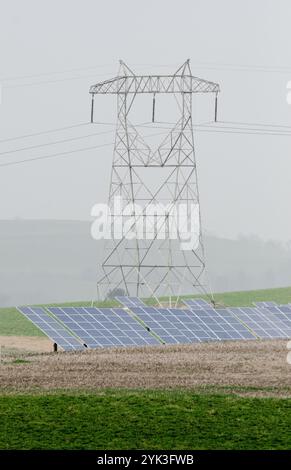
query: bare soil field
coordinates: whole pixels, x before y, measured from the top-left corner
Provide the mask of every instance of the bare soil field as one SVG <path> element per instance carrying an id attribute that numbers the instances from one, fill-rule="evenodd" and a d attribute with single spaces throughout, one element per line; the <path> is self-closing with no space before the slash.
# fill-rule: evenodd
<path id="1" fill-rule="evenodd" d="M 51 352 L 53 348 L 52 343 L 49 339 L 43 337 L 27 336 L 0 336 L 0 346 L 3 355 L 7 351 L 14 350 L 24 352 Z"/>
<path id="2" fill-rule="evenodd" d="M 23 350 L 29 347 L 30 353 L 15 350 L 6 356 L 2 349 L 0 368 L 0 392 L 22 392 L 68 390 L 84 390 L 92 391 L 102 388 L 166 389 L 181 388 L 217 390 L 255 396 L 272 396 L 291 397 L 291 366 L 287 362 L 287 340 L 220 342 L 179 346 L 167 346 L 87 351 L 79 353 L 33 353 L 34 347 L 38 347 L 51 350 L 52 344 L 44 338 L 22 338 L 18 346 Z M 12 344 L 11 336 L 9 346 Z"/>

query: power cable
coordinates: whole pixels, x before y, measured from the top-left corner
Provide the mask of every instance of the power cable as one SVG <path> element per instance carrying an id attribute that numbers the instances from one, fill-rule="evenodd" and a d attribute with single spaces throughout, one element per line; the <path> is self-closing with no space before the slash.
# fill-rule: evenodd
<path id="1" fill-rule="evenodd" d="M 286 128 L 290 129 L 291 131 L 291 126 L 275 124 L 261 123 L 239 122 L 241 121 L 217 121 L 218 123 L 235 124 L 247 126 L 254 126 L 267 127 Z"/>
<path id="2" fill-rule="evenodd" d="M 55 158 L 84 151 L 86 151 L 114 145 L 115 141 L 112 142 L 103 144 L 95 146 L 85 147 L 80 149 L 76 149 L 64 152 L 54 153 L 56 154 L 51 154 L 39 157 L 34 157 L 25 159 L 12 162 L 2 163 L 1 162 L 0 167 L 14 166 L 20 164 L 41 160 L 47 160 L 45 159 Z M 146 136 L 147 138 L 160 135 L 164 135 L 166 133 L 164 132 L 162 133 L 157 133 Z"/>
<path id="3" fill-rule="evenodd" d="M 226 129 L 242 131 L 247 134 L 250 131 L 257 131 L 258 134 L 269 135 L 291 135 L 291 126 L 286 126 L 262 124 L 258 123 L 248 124 L 251 126 L 265 126 L 270 128 L 268 129 L 262 129 L 253 127 L 245 128 L 240 126 L 242 123 L 237 122 L 233 122 L 233 124 L 239 124 L 239 126 L 225 126 L 223 127 L 218 125 L 221 123 L 227 123 L 227 121 L 219 121 L 215 124 L 213 120 L 210 122 L 194 125 L 189 129 L 198 130 L 202 127 L 211 128 L 216 129 L 222 132 Z M 138 128 L 165 129 L 171 130 L 175 127 L 166 127 L 170 124 L 174 125 L 177 123 L 163 122 L 159 122 L 159 124 L 167 124 L 167 126 L 153 126 L 151 122 L 146 122 L 148 123 L 136 124 L 134 127 Z M 115 123 L 104 122 L 102 123 L 100 122 L 95 124 L 115 126 Z M 281 132 L 276 131 L 274 128 L 282 128 Z M 285 128 L 290 130 L 290 133 L 283 130 Z"/>
<path id="4" fill-rule="evenodd" d="M 99 65 L 69 69 L 60 71 L 47 72 L 35 74 L 7 77 L 0 77 L 0 81 L 12 81 L 24 79 L 36 78 L 46 76 L 63 74 L 83 71 L 92 70 L 99 68 L 113 67 L 112 66 L 112 64 L 106 64 L 102 65 Z"/>
<path id="5" fill-rule="evenodd" d="M 60 144 L 61 143 L 65 143 L 69 142 L 97 136 L 111 133 L 114 131 L 112 130 L 108 130 L 110 131 L 99 132 L 101 133 L 88 134 L 83 136 L 79 136 L 70 138 L 47 143 L 30 146 L 16 149 L 2 152 L 0 152 L 0 157 L 6 155 L 28 150 L 32 150 L 38 148 L 54 145 Z"/>
<path id="6" fill-rule="evenodd" d="M 13 85 L 5 85 L 5 84 L 1 87 L 4 89 L 10 89 L 33 86 L 49 84 L 55 83 L 59 83 L 68 81 L 77 80 L 81 80 L 96 77 L 105 77 L 109 75 L 109 73 L 105 74 L 101 74 L 95 75 L 97 74 L 86 75 L 75 77 L 70 77 L 59 79 L 42 81 L 30 83 L 24 83 Z"/>
<path id="7" fill-rule="evenodd" d="M 17 136 L 0 140 L 0 144 L 3 142 L 7 142 L 11 141 L 20 140 L 26 138 L 28 138 L 38 136 L 61 131 L 66 130 L 72 129 L 90 124 L 89 122 L 84 122 L 86 123 L 80 123 L 78 124 L 51 129 L 44 131 Z"/>
<path id="8" fill-rule="evenodd" d="M 96 146 L 92 146 L 65 152 L 57 153 L 39 157 L 34 157 L 27 159 L 14 162 L 9 162 L 0 164 L 1 167 L 15 165 L 34 161 L 52 158 L 56 158 L 56 157 L 94 149 L 114 145 L 114 141 L 109 143 L 103 144 Z M 261 133 L 257 131 L 253 132 L 249 130 L 243 131 L 245 130 L 219 129 L 199 129 L 192 127 L 198 132 L 204 132 L 229 134 L 252 135 L 272 135 L 287 136 L 291 136 L 291 133 L 267 132 L 262 131 Z M 156 133 L 144 137 L 149 137 L 161 135 L 165 134 L 166 132 Z M 34 146 L 33 148 L 41 147 L 48 145 L 54 145 L 56 142 L 55 143 L 43 144 L 39 146 Z M 76 140 L 79 138 L 71 138 L 63 141 L 59 141 L 59 143 L 72 140 Z M 160 127 L 154 127 L 159 128 L 165 130 L 171 129 L 172 128 Z M 16 149 L 15 151 L 27 150 L 27 147 L 22 149 Z M 103 134 L 103 132 L 99 134 L 90 134 L 90 138 L 92 136 Z M 141 127 L 145 127 L 149 128 L 149 126 L 141 125 Z M 105 131 L 104 133 L 110 133 L 113 131 Z M 135 126 L 138 127 L 139 125 Z"/>
<path id="9" fill-rule="evenodd" d="M 52 154 L 40 157 L 33 157 L 28 159 L 15 161 L 15 162 L 2 163 L 1 162 L 0 167 L 14 166 L 15 165 L 36 161 L 39 160 L 43 160 L 52 158 L 56 158 L 61 156 L 65 156 L 70 154 L 79 153 L 77 152 L 87 151 L 95 149 L 113 145 L 114 141 L 109 143 L 103 144 L 96 146 L 86 147 L 79 149 L 72 150 L 64 152 Z"/>
<path id="10" fill-rule="evenodd" d="M 291 67 L 289 66 L 280 66 L 258 65 L 251 65 L 229 64 L 206 63 L 198 62 L 192 62 L 191 66 L 205 70 L 209 69 L 210 70 L 230 71 L 237 72 L 244 72 L 265 73 L 290 73 Z"/>

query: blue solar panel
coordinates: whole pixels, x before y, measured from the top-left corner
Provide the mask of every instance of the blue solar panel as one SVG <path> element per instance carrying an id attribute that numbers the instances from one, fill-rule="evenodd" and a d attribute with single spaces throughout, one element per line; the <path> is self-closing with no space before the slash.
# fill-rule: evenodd
<path id="1" fill-rule="evenodd" d="M 210 329 L 202 318 L 200 318 L 199 313 L 201 313 L 201 309 L 193 310 L 184 309 L 178 311 L 183 313 L 190 321 L 195 323 L 195 325 L 199 326 L 210 338 L 212 340 L 219 340 L 219 338 L 212 329 Z M 177 316 L 182 314 L 177 312 Z M 197 313 L 197 315 L 194 314 Z"/>
<path id="2" fill-rule="evenodd" d="M 198 321 L 185 310 L 166 308 L 166 309 L 150 307 L 136 307 L 132 309 L 133 313 L 141 319 L 147 327 L 161 338 L 164 343 L 169 344 L 183 344 L 214 340 L 215 339 L 204 325 Z"/>
<path id="3" fill-rule="evenodd" d="M 255 339 L 255 335 L 244 325 L 226 309 L 209 309 L 195 310 L 197 311 L 191 309 L 192 314 L 199 318 L 217 337 L 217 339 L 222 340 L 230 340 L 251 339 Z"/>
<path id="4" fill-rule="evenodd" d="M 284 306 L 270 307 L 264 307 L 266 308 L 264 309 L 273 314 L 275 318 L 280 320 L 287 328 L 287 329 L 291 329 L 291 307 L 282 305 Z"/>
<path id="5" fill-rule="evenodd" d="M 253 304 L 257 307 L 261 308 L 262 307 L 272 307 L 277 306 L 276 302 L 270 301 L 263 301 L 259 302 L 254 302 Z"/>
<path id="6" fill-rule="evenodd" d="M 102 309 L 85 307 L 69 307 L 59 308 L 51 307 L 49 310 L 61 320 L 65 324 L 80 337 L 89 348 L 127 346 L 133 346 L 156 345 L 161 343 L 147 331 L 127 313 L 121 309 L 112 309 L 106 308 Z"/>
<path id="7" fill-rule="evenodd" d="M 38 307 L 19 307 L 18 310 L 35 325 L 47 336 L 55 343 L 59 345 L 64 351 L 75 350 L 80 350 L 84 349 L 84 345 L 71 333 L 62 325 L 57 321 L 46 313 L 42 308 Z"/>
<path id="8" fill-rule="evenodd" d="M 261 308 L 241 307 L 242 308 L 236 307 L 238 308 L 229 308 L 228 310 L 232 312 L 235 316 L 248 326 L 259 338 L 287 338 L 291 336 L 291 331 L 282 321 L 269 311 L 265 308 Z"/>
<path id="9" fill-rule="evenodd" d="M 267 310 L 273 313 L 283 312 L 284 313 L 288 315 L 291 314 L 291 306 L 287 305 L 277 305 L 279 306 L 270 307 L 266 307 Z"/>
<path id="10" fill-rule="evenodd" d="M 174 308 L 162 309 L 158 308 L 158 312 L 163 313 L 163 315 L 171 315 L 171 321 L 176 323 L 178 329 L 183 332 L 185 336 L 189 338 L 192 342 L 201 341 L 209 341 L 213 340 L 217 338 L 209 328 L 198 318 L 191 314 L 190 310 Z"/>
<path id="11" fill-rule="evenodd" d="M 72 331 L 81 338 L 88 348 L 92 348 L 100 346 L 100 344 L 91 334 L 92 327 L 90 322 L 90 318 L 82 313 L 82 309 L 70 307 L 66 307 L 62 308 L 58 307 L 50 307 L 49 311 L 53 314 L 60 320 Z M 78 312 L 81 310 L 81 314 Z M 73 316 L 73 312 L 74 314 L 74 319 Z"/>
<path id="12" fill-rule="evenodd" d="M 134 307 L 145 306 L 145 305 L 139 298 L 135 297 L 119 296 L 115 296 L 116 300 L 122 305 L 129 308 Z"/>
<path id="13" fill-rule="evenodd" d="M 288 315 L 291 313 L 291 306 L 287 305 L 284 305 L 276 307 L 281 310 L 280 311 Z"/>
<path id="14" fill-rule="evenodd" d="M 208 308 L 212 308 L 212 305 L 207 302 L 203 299 L 182 299 L 182 302 L 188 307 L 189 307 L 197 309 Z"/>
<path id="15" fill-rule="evenodd" d="M 132 345 L 138 346 L 147 345 L 157 345 L 161 343 L 138 322 L 133 318 L 125 311 L 119 308 L 113 308 L 112 310 L 113 314 L 112 315 L 110 309 L 105 309 L 97 308 L 94 313 L 90 308 L 91 313 L 97 316 L 97 319 L 99 319 L 101 314 L 109 321 L 109 317 L 112 323 L 110 331 L 112 332 L 114 331 L 118 339 L 122 340 L 123 346 Z"/>

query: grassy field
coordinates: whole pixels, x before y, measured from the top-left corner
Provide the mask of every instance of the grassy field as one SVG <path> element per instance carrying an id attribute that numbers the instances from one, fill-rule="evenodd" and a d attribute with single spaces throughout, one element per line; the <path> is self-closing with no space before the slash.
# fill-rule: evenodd
<path id="1" fill-rule="evenodd" d="M 247 306 L 252 304 L 252 302 L 268 300 L 275 301 L 283 304 L 291 302 L 291 287 L 285 287 L 287 288 L 268 289 L 264 290 L 233 292 L 215 294 L 215 299 L 218 303 L 229 306 Z M 14 308 L 2 308 L 0 311 L 0 335 L 5 336 L 13 335 L 30 336 L 43 336 L 43 334 L 27 320 Z M 66 306 L 91 305 L 91 302 L 75 302 L 59 304 L 50 304 L 53 305 Z M 104 306 L 116 306 L 117 302 L 104 302 L 100 303 L 95 303 L 95 305 Z M 152 304 L 156 301 L 150 299 L 147 303 Z M 184 298 L 193 298 L 193 296 L 184 296 Z"/>
<path id="2" fill-rule="evenodd" d="M 166 449 L 291 449 L 290 429 L 291 423 L 291 400 L 244 398 L 228 396 L 194 394 L 190 392 L 148 391 L 108 391 L 101 394 L 59 395 L 35 396 L 29 395 L 0 397 L 0 449 Z"/>

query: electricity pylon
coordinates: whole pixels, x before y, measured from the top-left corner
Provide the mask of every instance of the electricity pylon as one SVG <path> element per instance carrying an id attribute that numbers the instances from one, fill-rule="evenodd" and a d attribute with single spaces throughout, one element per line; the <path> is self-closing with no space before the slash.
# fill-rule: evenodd
<path id="1" fill-rule="evenodd" d="M 110 222 L 112 230 L 120 220 L 120 209 L 116 214 L 116 200 L 118 196 L 122 208 L 130 219 L 116 237 L 106 243 L 102 266 L 103 274 L 98 283 L 99 288 L 105 285 L 105 291 L 114 288 L 121 288 L 129 295 L 145 296 L 162 295 L 179 295 L 180 293 L 207 292 L 207 286 L 204 279 L 205 259 L 200 220 L 200 213 L 195 227 L 197 242 L 192 249 L 182 250 L 181 245 L 185 229 L 178 226 L 173 208 L 176 208 L 183 203 L 189 218 L 191 207 L 199 207 L 199 197 L 194 146 L 192 115 L 192 93 L 213 93 L 215 97 L 215 121 L 217 114 L 217 97 L 220 89 L 218 84 L 192 76 L 189 59 L 172 75 L 137 75 L 121 60 L 118 77 L 94 85 L 89 89 L 92 97 L 91 122 L 94 118 L 94 97 L 98 94 L 117 94 L 117 125 L 108 204 L 111 212 Z M 153 98 L 152 123 L 155 119 L 155 108 L 156 94 L 174 94 L 180 119 L 169 129 L 168 134 L 156 148 L 152 148 L 138 129 L 142 127 L 131 122 L 129 117 L 138 94 L 151 94 Z M 157 205 L 166 204 L 167 210 L 157 209 L 155 216 L 149 215 L 148 209 L 153 203 Z M 153 230 L 142 238 L 138 235 L 142 222 Z M 176 240 L 171 235 L 174 223 L 177 235 Z M 137 203 L 143 210 L 137 210 Z"/>

